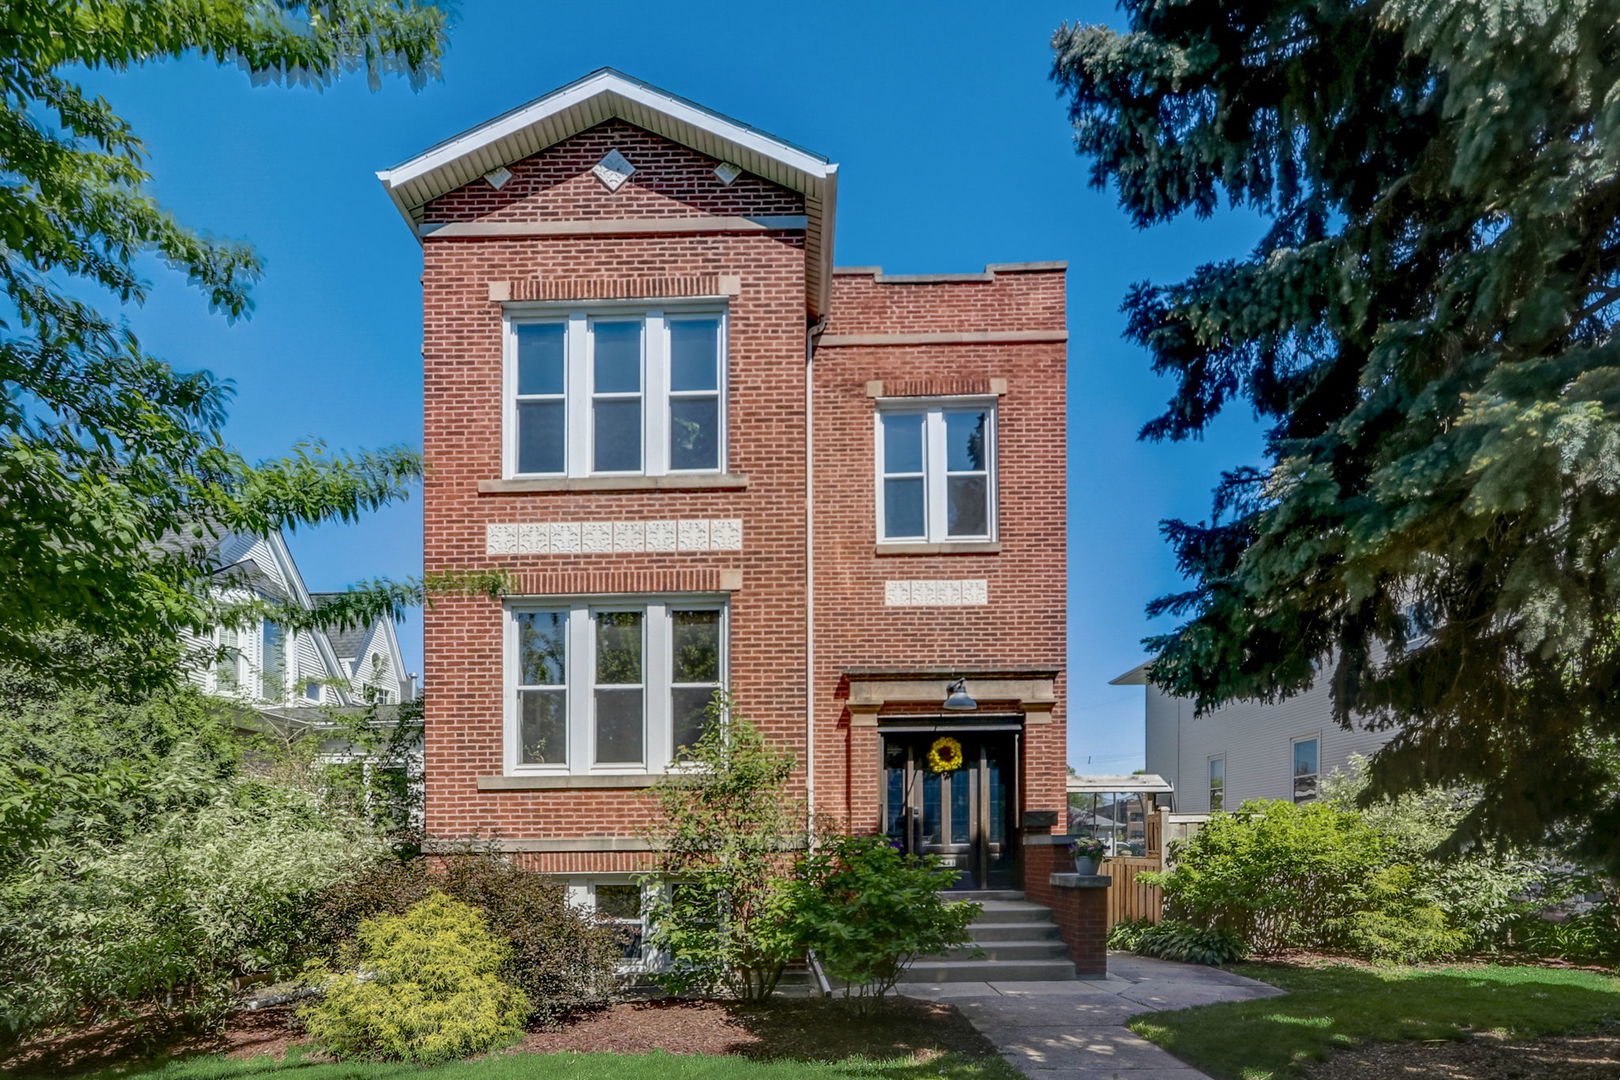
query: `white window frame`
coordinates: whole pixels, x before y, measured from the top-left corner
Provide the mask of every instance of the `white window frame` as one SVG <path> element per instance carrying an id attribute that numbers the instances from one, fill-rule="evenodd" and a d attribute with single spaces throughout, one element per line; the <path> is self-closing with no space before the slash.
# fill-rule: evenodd
<path id="1" fill-rule="evenodd" d="M 503 319 L 502 436 L 502 476 L 508 479 L 529 479 L 724 474 L 728 469 L 729 311 L 724 298 L 694 298 L 690 300 L 581 303 L 507 303 Z M 594 321 L 634 321 L 642 321 L 642 469 L 619 471 L 594 470 L 594 384 L 590 327 Z M 517 326 L 532 323 L 562 323 L 565 327 L 563 400 L 565 417 L 564 468 L 556 473 L 518 472 Z M 718 318 L 717 391 L 717 454 L 714 468 L 676 469 L 670 467 L 671 402 L 679 399 L 710 396 L 708 391 L 671 392 L 669 320 L 708 315 Z M 529 395 L 520 400 L 557 400 L 558 395 Z M 624 399 L 638 396 L 624 392 L 600 396 Z"/>
<path id="2" fill-rule="evenodd" d="M 1287 766 L 1288 781 L 1290 789 L 1290 799 L 1296 803 L 1318 801 L 1321 797 L 1322 759 L 1322 744 L 1320 732 L 1296 736 L 1291 739 L 1289 745 L 1289 756 Z M 1312 774 L 1295 774 L 1294 767 L 1298 744 L 1305 742 L 1316 742 L 1316 771 Z M 1298 775 L 1310 775 L 1313 780 L 1314 793 L 1310 798 L 1302 800 L 1298 797 L 1297 785 Z"/>
<path id="3" fill-rule="evenodd" d="M 993 542 L 997 539 L 999 515 L 998 481 L 999 437 L 998 398 L 982 396 L 957 396 L 949 397 L 880 399 L 874 412 L 874 443 L 876 530 L 878 544 L 940 543 L 944 544 Z M 945 417 L 946 413 L 982 411 L 987 414 L 985 449 L 986 504 L 986 533 L 959 537 L 948 534 L 948 460 Z M 884 480 L 889 477 L 915 476 L 915 473 L 887 473 L 885 460 L 884 417 L 919 414 L 923 414 L 923 465 L 925 534 L 917 536 L 891 537 L 886 534 L 886 497 Z"/>
<path id="4" fill-rule="evenodd" d="M 1226 809 L 1227 774 L 1227 755 L 1223 753 L 1209 756 L 1206 760 L 1206 781 L 1207 809 L 1211 812 Z M 1221 806 L 1218 808 L 1214 805 L 1216 788 L 1214 782 L 1213 769 L 1216 762 L 1221 762 L 1221 784 L 1220 788 Z"/>
<path id="5" fill-rule="evenodd" d="M 664 958 L 648 944 L 652 924 L 647 916 L 651 899 L 648 886 L 641 888 L 641 952 L 639 958 L 626 957 L 616 962 L 615 969 L 619 975 L 661 970 L 665 965 Z M 638 885 L 632 877 L 609 875 L 600 877 L 568 879 L 565 888 L 567 901 L 575 908 L 594 913 L 598 912 L 596 891 L 600 886 Z M 605 921 L 627 923 L 630 921 L 604 916 Z"/>
<path id="6" fill-rule="evenodd" d="M 711 594 L 661 594 L 645 596 L 537 597 L 513 598 L 505 605 L 503 634 L 504 766 L 506 775 L 658 775 L 670 771 L 673 755 L 673 656 L 672 609 L 720 611 L 720 687 L 729 686 L 730 616 L 728 597 Z M 643 763 L 595 763 L 596 642 L 594 612 L 643 611 Z M 528 612 L 568 611 L 565 629 L 567 648 L 565 693 L 567 750 L 564 762 L 538 764 L 520 762 L 521 712 L 519 705 L 519 640 L 517 616 Z"/>

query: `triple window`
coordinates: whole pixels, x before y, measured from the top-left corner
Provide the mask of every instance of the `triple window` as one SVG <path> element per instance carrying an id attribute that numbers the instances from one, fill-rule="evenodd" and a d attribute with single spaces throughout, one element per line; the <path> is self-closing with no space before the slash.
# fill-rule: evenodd
<path id="1" fill-rule="evenodd" d="M 877 414 L 879 457 L 878 532 L 881 542 L 987 541 L 995 538 L 995 412 L 993 404 L 942 402 L 922 406 L 882 407 Z"/>
<path id="2" fill-rule="evenodd" d="M 719 602 L 696 602 L 685 599 L 628 604 L 580 602 L 515 606 L 509 610 L 510 687 L 508 709 L 508 770 L 514 772 L 661 772 L 681 747 L 694 743 L 701 734 L 711 701 L 725 683 L 726 647 L 725 606 Z"/>
<path id="3" fill-rule="evenodd" d="M 725 311 L 712 305 L 631 310 L 609 308 L 514 315 L 507 322 L 506 474 L 515 477 L 567 477 L 720 472 L 725 462 Z"/>

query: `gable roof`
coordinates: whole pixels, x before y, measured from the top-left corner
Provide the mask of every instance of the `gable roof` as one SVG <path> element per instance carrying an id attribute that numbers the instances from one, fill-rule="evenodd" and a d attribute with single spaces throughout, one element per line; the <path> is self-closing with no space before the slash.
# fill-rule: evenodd
<path id="1" fill-rule="evenodd" d="M 806 208 L 807 304 L 818 315 L 826 309 L 832 270 L 832 231 L 836 202 L 837 165 L 808 150 L 608 67 L 602 69 L 439 143 L 377 175 L 398 210 L 419 238 L 424 206 L 433 199 L 481 178 L 484 174 L 527 157 L 609 119 L 617 118 L 804 195 Z"/>

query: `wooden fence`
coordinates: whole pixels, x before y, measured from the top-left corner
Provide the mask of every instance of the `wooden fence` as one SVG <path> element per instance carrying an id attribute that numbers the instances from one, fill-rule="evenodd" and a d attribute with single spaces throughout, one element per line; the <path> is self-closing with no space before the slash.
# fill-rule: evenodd
<path id="1" fill-rule="evenodd" d="M 1156 853 L 1148 856 L 1110 857 L 1102 863 L 1101 872 L 1112 877 L 1107 894 L 1107 915 L 1109 928 L 1122 921 L 1145 920 L 1157 923 L 1162 917 L 1163 901 L 1162 890 L 1139 881 L 1140 873 L 1163 869 L 1162 854 Z"/>

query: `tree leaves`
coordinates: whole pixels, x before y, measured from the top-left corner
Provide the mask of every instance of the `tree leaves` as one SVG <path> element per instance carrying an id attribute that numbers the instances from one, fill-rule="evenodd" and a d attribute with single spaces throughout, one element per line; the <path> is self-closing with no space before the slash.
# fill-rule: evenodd
<path id="1" fill-rule="evenodd" d="M 416 86 L 436 72 L 445 20 L 440 10 L 416 0 L 334 0 L 324 3 L 192 0 L 12 0 L 0 12 L 0 290 L 7 302 L 0 306 L 0 660 L 18 660 L 71 679 L 95 678 L 74 659 L 41 647 L 41 633 L 64 624 L 146 645 L 153 662 L 131 677 L 160 682 L 174 673 L 178 639 L 218 622 L 223 613 L 213 595 L 212 544 L 227 532 L 259 534 L 355 517 L 409 495 L 420 472 L 417 454 L 401 447 L 343 455 L 318 444 L 298 446 L 284 459 L 249 463 L 221 435 L 231 388 L 207 372 L 179 372 L 144 351 L 126 325 L 80 298 L 98 288 L 123 304 L 144 302 L 151 287 L 136 274 L 135 259 L 155 253 L 205 294 L 211 307 L 231 319 L 247 314 L 260 263 L 246 244 L 203 236 L 179 223 L 145 191 L 144 145 L 106 100 L 87 95 L 68 73 L 75 68 L 125 68 L 193 53 L 239 65 L 256 80 L 325 85 L 346 71 L 405 74 Z M 393 613 L 423 585 L 369 589 L 370 610 Z"/>
<path id="2" fill-rule="evenodd" d="M 1403 727 L 1372 765 L 1369 798 L 1432 784 L 1480 784 L 1486 798 L 1453 835 L 1452 847 L 1561 835 L 1620 868 L 1620 776 L 1610 747 L 1619 732 L 1615 612 L 1620 606 L 1620 356 L 1613 334 L 1620 284 L 1620 28 L 1612 5 L 1593 0 L 1243 0 L 1219 5 L 1140 0 L 1125 3 L 1128 30 L 1066 26 L 1056 34 L 1054 76 L 1070 98 L 1078 147 L 1140 225 L 1215 209 L 1221 197 L 1269 216 L 1272 228 L 1247 257 L 1203 267 L 1176 285 L 1137 285 L 1127 299 L 1128 333 L 1177 387 L 1166 411 L 1142 430 L 1145 438 L 1193 438 L 1240 398 L 1268 423 L 1265 468 L 1241 467 L 1221 477 L 1211 522 L 1165 525 L 1192 588 L 1149 607 L 1187 621 L 1153 640 L 1155 682 L 1207 709 L 1236 698 L 1271 702 L 1329 678 L 1339 722 Z"/>

